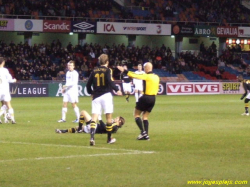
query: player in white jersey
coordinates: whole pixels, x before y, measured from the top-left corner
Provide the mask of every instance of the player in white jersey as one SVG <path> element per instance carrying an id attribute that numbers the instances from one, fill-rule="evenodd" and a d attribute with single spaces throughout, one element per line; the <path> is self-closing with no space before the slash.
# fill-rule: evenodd
<path id="1" fill-rule="evenodd" d="M 143 80 L 135 79 L 133 79 L 133 83 L 135 87 L 135 97 L 137 103 L 139 99 L 142 95 L 143 93 Z M 138 64 L 138 70 L 134 72 L 137 74 L 145 74 L 145 73 L 142 69 L 142 65 L 140 64 Z"/>
<path id="2" fill-rule="evenodd" d="M 9 83 L 13 83 L 16 82 L 16 79 L 13 79 L 7 68 L 4 67 L 5 63 L 5 59 L 2 57 L 0 57 L 0 100 L 4 102 L 4 104 L 6 104 L 8 108 L 8 111 L 11 117 L 12 124 L 14 124 L 16 123 L 14 117 L 14 110 L 11 105 L 11 98 L 9 88 Z M 2 109 L 0 109 L 0 115 L 1 117 L 4 112 L 4 110 Z"/>
<path id="3" fill-rule="evenodd" d="M 66 122 L 67 104 L 69 102 L 71 103 L 74 110 L 76 116 L 76 120 L 72 121 L 78 124 L 80 115 L 79 109 L 77 105 L 78 101 L 78 83 L 79 75 L 77 71 L 73 69 L 75 68 L 75 62 L 71 60 L 67 64 L 68 70 L 66 74 L 66 83 L 63 87 L 63 88 L 62 92 L 64 93 L 63 98 L 62 117 L 58 122 Z"/>

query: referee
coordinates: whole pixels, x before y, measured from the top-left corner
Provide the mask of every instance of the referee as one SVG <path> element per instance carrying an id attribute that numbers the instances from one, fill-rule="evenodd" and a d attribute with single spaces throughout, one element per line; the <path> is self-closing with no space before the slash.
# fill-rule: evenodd
<path id="1" fill-rule="evenodd" d="M 148 132 L 149 126 L 148 117 L 153 108 L 155 104 L 156 96 L 158 92 L 160 79 L 158 75 L 157 75 L 152 72 L 153 68 L 152 63 L 148 62 L 144 63 L 144 68 L 145 74 L 136 74 L 133 72 L 125 70 L 122 66 L 117 66 L 118 69 L 125 74 L 127 74 L 129 77 L 143 80 L 144 95 L 143 96 L 139 98 L 138 103 L 137 101 L 134 114 L 135 120 L 135 121 L 141 132 L 137 138 L 137 140 L 149 140 Z M 141 113 L 142 115 L 142 120 L 140 117 Z"/>

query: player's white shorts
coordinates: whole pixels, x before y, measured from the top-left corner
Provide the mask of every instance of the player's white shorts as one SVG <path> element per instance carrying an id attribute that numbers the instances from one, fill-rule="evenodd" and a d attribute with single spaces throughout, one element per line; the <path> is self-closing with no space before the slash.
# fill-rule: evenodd
<path id="1" fill-rule="evenodd" d="M 72 92 L 74 93 L 70 92 L 72 93 L 65 92 L 67 93 L 64 93 L 63 100 L 63 102 L 78 103 L 78 92 Z"/>
<path id="2" fill-rule="evenodd" d="M 130 92 L 131 94 L 131 84 L 129 83 L 122 83 L 123 87 L 123 91 L 126 92 Z"/>
<path id="3" fill-rule="evenodd" d="M 143 91 L 143 84 L 141 83 L 137 84 L 139 83 L 135 83 L 134 86 L 135 86 L 135 90 Z"/>
<path id="4" fill-rule="evenodd" d="M 250 92 L 249 92 L 246 97 L 248 99 L 250 99 Z"/>
<path id="5" fill-rule="evenodd" d="M 10 93 L 0 93 L 0 101 L 4 101 L 7 102 L 11 101 L 11 97 Z"/>
<path id="6" fill-rule="evenodd" d="M 107 93 L 99 97 L 94 99 L 92 102 L 92 114 L 100 114 L 100 111 L 104 110 L 104 114 L 109 113 L 113 113 L 113 97 L 111 93 Z"/>

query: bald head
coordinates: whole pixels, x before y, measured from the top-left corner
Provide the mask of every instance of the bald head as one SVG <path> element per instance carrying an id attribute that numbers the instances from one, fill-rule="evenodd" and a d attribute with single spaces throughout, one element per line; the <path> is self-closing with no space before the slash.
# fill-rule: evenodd
<path id="1" fill-rule="evenodd" d="M 144 71 L 147 73 L 152 71 L 153 67 L 151 62 L 146 62 L 144 65 Z"/>

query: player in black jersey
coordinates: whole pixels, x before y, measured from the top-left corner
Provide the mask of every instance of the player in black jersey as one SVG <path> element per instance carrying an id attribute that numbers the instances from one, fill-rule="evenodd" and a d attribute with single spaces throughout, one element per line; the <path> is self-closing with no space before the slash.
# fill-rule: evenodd
<path id="1" fill-rule="evenodd" d="M 83 110 L 82 110 L 80 114 L 79 126 L 67 129 L 56 129 L 55 132 L 58 133 L 90 133 L 90 124 L 92 120 L 90 115 L 87 111 Z M 115 134 L 118 130 L 120 128 L 124 125 L 125 121 L 125 120 L 123 117 L 119 116 L 113 119 L 112 120 L 112 128 L 111 132 Z M 102 134 L 107 133 L 106 126 L 106 125 L 100 118 L 99 121 L 97 124 L 95 131 L 96 134 Z M 83 124 L 86 123 L 86 125 Z"/>
<path id="2" fill-rule="evenodd" d="M 113 101 L 113 97 L 111 93 L 112 90 L 115 90 L 117 95 L 122 95 L 122 93 L 115 84 L 112 79 L 112 73 L 110 69 L 108 67 L 109 62 L 108 55 L 104 54 L 101 54 L 99 58 L 100 65 L 99 67 L 95 67 L 90 75 L 90 76 L 86 85 L 88 93 L 92 95 L 92 120 L 90 124 L 91 128 L 90 129 L 91 138 L 90 136 L 90 144 L 91 146 L 95 145 L 94 135 L 97 124 L 96 122 L 99 114 L 103 110 L 106 115 L 106 119 L 107 125 L 106 124 L 107 136 L 107 143 L 111 144 L 115 142 L 116 140 L 115 138 L 111 138 L 112 126 Z M 92 88 L 93 85 L 93 90 Z"/>
<path id="3" fill-rule="evenodd" d="M 123 90 L 126 97 L 126 101 L 129 102 L 129 97 L 131 92 L 131 88 L 132 80 L 128 75 L 122 72 L 120 75 L 120 78 L 122 81 Z M 127 66 L 125 65 L 123 65 L 124 70 L 127 70 Z"/>
<path id="4" fill-rule="evenodd" d="M 245 111 L 246 112 L 242 113 L 242 115 L 249 116 L 249 110 L 248 112 L 250 97 L 250 92 L 249 94 L 250 88 L 250 80 L 245 79 L 244 80 L 242 75 L 241 75 L 240 75 L 237 77 L 239 82 L 242 82 L 243 87 L 245 92 L 244 93 L 240 99 L 243 100 L 245 98 L 244 102 L 245 104 Z"/>

